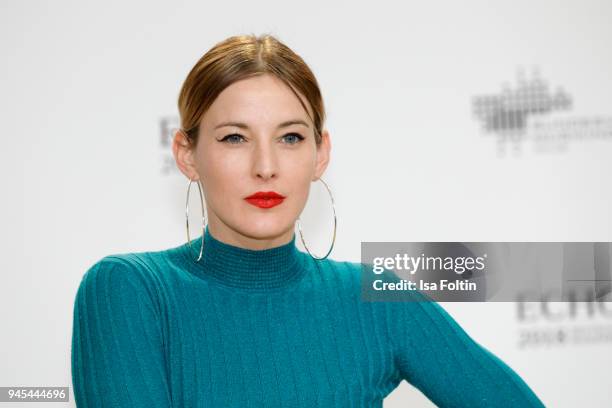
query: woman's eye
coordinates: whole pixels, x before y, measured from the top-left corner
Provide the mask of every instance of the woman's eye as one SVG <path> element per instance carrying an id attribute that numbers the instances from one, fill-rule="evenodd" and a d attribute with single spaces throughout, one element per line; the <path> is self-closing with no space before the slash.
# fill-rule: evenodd
<path id="1" fill-rule="evenodd" d="M 294 145 L 304 140 L 304 137 L 299 134 L 295 133 L 291 133 L 283 136 L 282 138 L 286 144 Z M 225 142 L 231 144 L 239 144 L 244 143 L 245 139 L 242 135 L 236 134 L 231 134 L 222 138 L 219 142 Z"/>
<path id="2" fill-rule="evenodd" d="M 282 137 L 286 140 L 288 140 L 287 144 L 296 144 L 305 139 L 304 138 L 304 137 L 296 133 L 291 133 L 284 136 Z"/>
<path id="3" fill-rule="evenodd" d="M 244 137 L 238 134 L 230 134 L 232 135 L 228 135 L 221 139 L 221 142 L 227 142 L 231 144 L 238 144 L 240 143 L 240 139 L 244 139 Z"/>

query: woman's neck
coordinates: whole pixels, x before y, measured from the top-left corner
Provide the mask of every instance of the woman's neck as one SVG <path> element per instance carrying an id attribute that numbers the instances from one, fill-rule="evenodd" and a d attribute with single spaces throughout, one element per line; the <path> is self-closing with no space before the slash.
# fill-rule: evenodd
<path id="1" fill-rule="evenodd" d="M 195 262 L 199 254 L 202 241 L 202 236 L 192 241 L 191 248 L 187 243 L 179 247 L 190 270 L 205 279 L 209 279 L 226 286 L 230 287 L 263 291 L 281 288 L 300 278 L 304 271 L 305 254 L 297 249 L 295 242 L 295 231 L 288 243 L 270 248 L 258 250 L 244 248 L 226 243 L 213 236 L 207 226 L 203 236 L 204 242 L 203 256 L 199 262 Z"/>

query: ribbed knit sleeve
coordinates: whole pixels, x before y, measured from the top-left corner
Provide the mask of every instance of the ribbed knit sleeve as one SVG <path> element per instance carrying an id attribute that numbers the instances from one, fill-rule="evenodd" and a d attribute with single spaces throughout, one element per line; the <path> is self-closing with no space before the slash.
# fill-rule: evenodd
<path id="1" fill-rule="evenodd" d="M 396 349 L 396 360 L 402 377 L 418 389 L 433 402 L 440 407 L 543 407 L 544 405 L 524 381 L 506 364 L 495 355 L 471 338 L 439 304 L 420 292 L 415 291 L 410 294 L 416 301 L 394 302 L 392 306 L 393 314 L 393 339 Z"/>
<path id="2" fill-rule="evenodd" d="M 108 256 L 99 261 L 86 272 L 78 288 L 74 304 L 72 350 L 72 380 L 77 407 L 165 407 L 172 407 L 163 350 L 163 339 L 159 316 L 159 308 L 142 275 L 143 271 L 133 267 L 126 260 Z"/>

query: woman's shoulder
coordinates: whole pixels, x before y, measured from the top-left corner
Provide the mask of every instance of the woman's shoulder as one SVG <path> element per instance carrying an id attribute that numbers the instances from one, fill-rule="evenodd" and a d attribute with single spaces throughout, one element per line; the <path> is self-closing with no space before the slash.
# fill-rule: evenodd
<path id="1" fill-rule="evenodd" d="M 333 286 L 340 286 L 344 288 L 353 288 L 356 292 L 364 283 L 364 279 L 367 275 L 367 265 L 357 261 L 349 260 L 345 260 L 334 258 L 327 258 L 323 260 L 315 260 L 311 258 L 311 261 L 318 271 L 321 281 Z"/>
<path id="2" fill-rule="evenodd" d="M 327 258 L 320 260 L 315 259 L 309 256 L 305 256 L 311 261 L 313 265 L 322 270 L 330 270 L 339 275 L 348 277 L 352 277 L 359 276 L 361 269 L 361 264 L 358 262 L 346 260 L 341 260 L 333 258 Z"/>
<path id="3" fill-rule="evenodd" d="M 79 292 L 87 290 L 99 293 L 115 290 L 124 290 L 129 289 L 132 293 L 137 292 L 144 292 L 150 294 L 156 291 L 160 281 L 160 257 L 164 251 L 155 252 L 151 251 L 137 252 L 111 253 L 100 258 L 91 264 L 83 274 L 79 286 Z"/>
<path id="4" fill-rule="evenodd" d="M 381 271 L 377 271 L 374 269 L 372 264 L 362 262 L 346 260 L 341 260 L 328 258 L 321 261 L 313 261 L 321 265 L 325 269 L 332 269 L 338 275 L 354 278 L 366 278 L 370 276 L 387 281 L 396 281 L 400 279 L 393 270 L 385 268 Z"/>
<path id="5" fill-rule="evenodd" d="M 101 273 L 111 273 L 115 270 L 115 273 L 123 273 L 140 274 L 151 269 L 150 252 L 127 252 L 123 253 L 113 253 L 102 256 L 89 267 L 85 274 L 100 273 L 100 271 L 105 271 Z"/>

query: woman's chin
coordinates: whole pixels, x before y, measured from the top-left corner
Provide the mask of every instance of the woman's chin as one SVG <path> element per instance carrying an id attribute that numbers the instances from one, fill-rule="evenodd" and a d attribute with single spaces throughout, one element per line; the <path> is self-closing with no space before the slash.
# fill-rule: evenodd
<path id="1" fill-rule="evenodd" d="M 248 222 L 240 224 L 244 234 L 256 239 L 270 239 L 282 236 L 283 234 L 287 234 L 287 231 L 293 231 L 294 227 L 294 223 L 289 220 L 282 220 L 277 217 L 273 219 L 269 217 L 259 217 L 255 216 L 248 220 Z"/>

